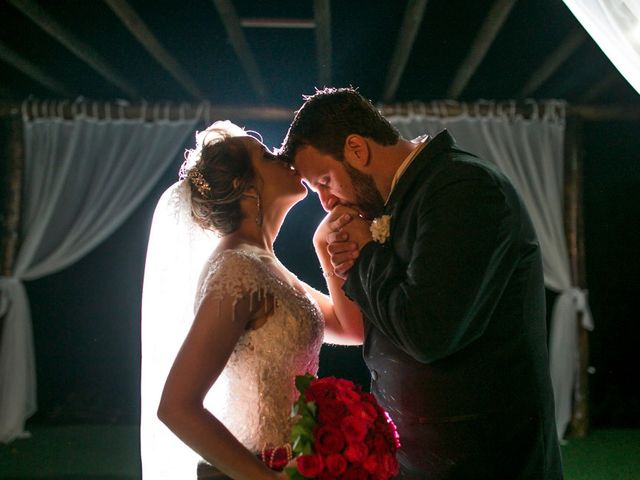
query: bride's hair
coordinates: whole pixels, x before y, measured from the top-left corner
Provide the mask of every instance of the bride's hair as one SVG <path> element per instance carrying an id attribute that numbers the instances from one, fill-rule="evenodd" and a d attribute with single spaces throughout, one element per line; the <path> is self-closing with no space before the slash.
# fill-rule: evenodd
<path id="1" fill-rule="evenodd" d="M 251 161 L 249 152 L 239 137 L 248 137 L 248 132 L 229 121 L 217 121 L 204 131 L 196 133 L 196 148 L 186 152 L 186 160 L 181 169 L 181 176 L 188 182 L 191 193 L 191 212 L 195 222 L 203 228 L 215 231 L 220 236 L 226 235 L 236 230 L 244 217 L 240 205 L 240 199 L 253 182 L 255 174 Z"/>

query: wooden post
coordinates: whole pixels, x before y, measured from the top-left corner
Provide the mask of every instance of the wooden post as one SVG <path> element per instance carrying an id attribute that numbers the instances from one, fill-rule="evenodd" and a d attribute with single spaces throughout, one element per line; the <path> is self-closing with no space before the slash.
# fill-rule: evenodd
<path id="1" fill-rule="evenodd" d="M 564 199 L 565 221 L 565 231 L 567 240 L 572 280 L 574 285 L 581 289 L 586 289 L 583 211 L 583 162 L 582 139 L 582 126 L 580 118 L 573 116 L 568 116 L 565 135 L 565 163 L 564 167 L 565 177 L 564 181 L 565 191 Z M 578 337 L 579 370 L 576 388 L 574 392 L 572 417 L 570 424 L 570 434 L 581 438 L 587 435 L 589 426 L 588 381 L 588 367 L 589 357 L 588 332 L 582 325 L 582 314 L 578 314 L 576 321 Z"/>

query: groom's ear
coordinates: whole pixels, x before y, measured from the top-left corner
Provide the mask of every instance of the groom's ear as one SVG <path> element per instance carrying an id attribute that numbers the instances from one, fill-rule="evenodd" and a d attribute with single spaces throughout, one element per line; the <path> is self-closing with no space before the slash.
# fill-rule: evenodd
<path id="1" fill-rule="evenodd" d="M 345 139 L 344 156 L 345 160 L 349 162 L 350 165 L 356 168 L 364 168 L 369 165 L 371 158 L 371 154 L 368 142 L 366 140 L 362 135 L 352 134 Z"/>

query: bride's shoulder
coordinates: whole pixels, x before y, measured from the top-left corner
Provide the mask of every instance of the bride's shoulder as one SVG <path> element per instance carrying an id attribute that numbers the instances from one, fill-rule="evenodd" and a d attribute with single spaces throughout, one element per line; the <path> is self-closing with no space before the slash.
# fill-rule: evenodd
<path id="1" fill-rule="evenodd" d="M 201 274 L 199 283 L 202 289 L 209 291 L 213 290 L 219 293 L 237 292 L 243 290 L 257 290 L 262 282 L 264 283 L 269 273 L 262 258 L 253 249 L 238 247 L 217 249 L 213 251 L 205 265 Z"/>

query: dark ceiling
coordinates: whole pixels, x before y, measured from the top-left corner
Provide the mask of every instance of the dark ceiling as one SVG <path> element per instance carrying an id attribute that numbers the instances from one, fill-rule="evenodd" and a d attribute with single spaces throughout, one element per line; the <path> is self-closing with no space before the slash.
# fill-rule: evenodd
<path id="1" fill-rule="evenodd" d="M 322 84 L 358 86 L 364 95 L 376 101 L 388 102 L 453 98 L 463 100 L 537 98 L 564 98 L 573 103 L 640 103 L 639 95 L 630 87 L 588 35 L 561 0 L 356 0 L 265 0 L 0 0 L 0 99 L 20 100 L 32 94 L 37 98 L 144 99 L 194 102 L 204 99 L 216 104 L 297 106 L 301 95 Z M 317 64 L 318 28 L 239 28 L 255 61 L 265 93 L 260 96 L 227 33 L 220 11 L 230 4 L 239 22 L 250 19 L 299 19 L 311 26 L 320 6 L 328 7 L 329 61 L 323 74 Z M 191 93 L 149 53 L 115 11 L 131 10 L 194 86 Z M 450 94 L 454 79 L 473 49 L 480 34 L 499 24 L 500 15 L 506 19 L 495 35 L 484 38 L 486 55 L 475 56 L 476 68 L 459 95 Z M 408 55 L 405 68 L 395 66 L 398 88 L 390 87 L 388 81 L 399 39 L 411 44 L 410 26 L 405 23 L 405 17 L 418 29 L 412 47 L 399 49 Z M 118 87 L 71 50 L 80 50 L 121 79 L 127 88 Z M 63 32 L 53 35 L 44 30 L 43 24 Z M 532 80 L 540 85 L 526 89 Z M 495 20 L 487 20 L 492 10 Z"/>

